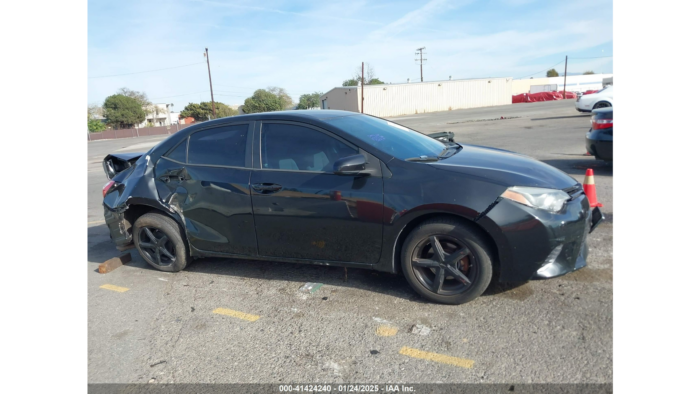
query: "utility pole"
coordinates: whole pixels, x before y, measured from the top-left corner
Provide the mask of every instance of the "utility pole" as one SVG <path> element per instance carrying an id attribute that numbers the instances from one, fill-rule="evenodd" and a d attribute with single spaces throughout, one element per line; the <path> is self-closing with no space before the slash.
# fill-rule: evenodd
<path id="1" fill-rule="evenodd" d="M 207 59 L 207 63 L 209 76 L 210 88 L 211 95 L 212 109 L 212 113 L 214 118 L 216 118 L 216 112 L 215 107 L 213 94 L 213 90 L 211 78 L 210 66 L 209 63 L 208 48 L 205 48 L 205 56 Z"/>
<path id="2" fill-rule="evenodd" d="M 426 59 L 424 59 L 423 56 L 424 53 L 423 52 L 426 48 L 424 47 L 422 47 L 417 49 L 418 52 L 414 53 L 417 55 L 421 55 L 419 59 L 415 59 L 416 61 L 420 61 L 421 78 L 421 82 L 423 82 L 423 69 L 422 67 L 424 62 L 428 60 Z"/>
<path id="3" fill-rule="evenodd" d="M 364 113 L 364 96 L 363 92 L 364 84 L 364 62 L 362 62 L 362 66 L 361 85 L 361 113 Z"/>
<path id="4" fill-rule="evenodd" d="M 564 95 L 563 99 L 566 99 L 566 78 L 567 74 L 568 58 L 568 54 L 565 58 L 565 68 L 564 83 L 564 87 L 563 91 Z"/>

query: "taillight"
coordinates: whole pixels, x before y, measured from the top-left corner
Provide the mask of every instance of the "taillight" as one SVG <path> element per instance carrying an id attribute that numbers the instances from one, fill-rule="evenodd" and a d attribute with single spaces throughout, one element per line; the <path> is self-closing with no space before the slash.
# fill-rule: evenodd
<path id="1" fill-rule="evenodd" d="M 595 130 L 599 129 L 612 128 L 613 126 L 613 119 L 591 119 L 592 127 Z"/>
<path id="2" fill-rule="evenodd" d="M 102 188 L 103 198 L 104 198 L 108 192 L 116 182 L 114 181 L 110 181 Z"/>

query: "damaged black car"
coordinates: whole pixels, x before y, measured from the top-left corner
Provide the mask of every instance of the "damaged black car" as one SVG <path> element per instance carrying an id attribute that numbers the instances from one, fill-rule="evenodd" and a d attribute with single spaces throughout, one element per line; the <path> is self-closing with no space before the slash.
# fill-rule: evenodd
<path id="1" fill-rule="evenodd" d="M 172 272 L 183 270 L 192 259 L 212 256 L 364 268 L 393 273 L 403 273 L 412 288 L 425 298 L 438 303 L 461 304 L 480 296 L 492 281 L 522 281 L 553 278 L 585 267 L 588 253 L 587 235 L 604 219 L 598 207 L 592 210 L 579 182 L 559 170 L 529 157 L 508 151 L 453 142 L 453 136 L 443 133 L 433 138 L 384 119 L 352 112 L 327 110 L 262 113 L 224 118 L 193 125 L 176 133 L 143 154 L 111 154 L 104 159 L 104 169 L 110 180 L 103 190 L 105 219 L 113 242 L 122 248 L 133 243 L 142 257 L 156 269 Z"/>

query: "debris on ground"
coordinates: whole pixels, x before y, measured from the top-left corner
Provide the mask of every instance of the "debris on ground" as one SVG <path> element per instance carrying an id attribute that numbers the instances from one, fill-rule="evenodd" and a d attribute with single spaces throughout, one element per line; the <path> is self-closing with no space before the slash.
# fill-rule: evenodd
<path id="1" fill-rule="evenodd" d="M 306 293 L 312 294 L 316 292 L 323 284 L 321 283 L 313 283 L 309 282 L 299 288 L 299 291 Z"/>
<path id="2" fill-rule="evenodd" d="M 99 265 L 98 270 L 99 273 L 104 274 L 110 272 L 119 267 L 131 261 L 131 253 L 125 253 L 118 257 L 115 257 L 106 261 Z"/>
<path id="3" fill-rule="evenodd" d="M 428 335 L 431 331 L 432 330 L 428 327 L 424 325 L 420 324 L 417 324 L 411 327 L 411 333 L 416 334 L 423 336 L 424 336 Z"/>

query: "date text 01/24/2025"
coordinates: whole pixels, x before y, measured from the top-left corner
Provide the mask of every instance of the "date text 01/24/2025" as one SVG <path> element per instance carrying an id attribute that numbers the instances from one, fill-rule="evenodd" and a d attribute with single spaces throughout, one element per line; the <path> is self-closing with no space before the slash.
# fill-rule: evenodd
<path id="1" fill-rule="evenodd" d="M 287 386 L 280 386 L 280 393 L 332 393 L 332 392 L 347 393 L 410 393 L 414 392 L 414 388 L 409 386 L 389 385 L 384 386 L 374 385 L 343 385 L 335 387 L 327 385 L 320 385 L 294 386 L 291 385 Z"/>

